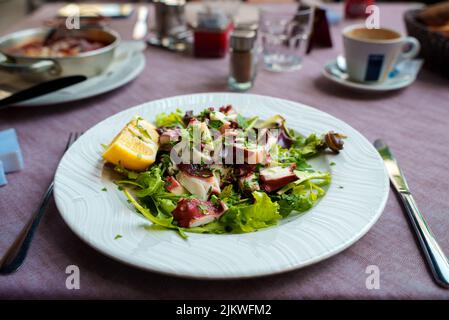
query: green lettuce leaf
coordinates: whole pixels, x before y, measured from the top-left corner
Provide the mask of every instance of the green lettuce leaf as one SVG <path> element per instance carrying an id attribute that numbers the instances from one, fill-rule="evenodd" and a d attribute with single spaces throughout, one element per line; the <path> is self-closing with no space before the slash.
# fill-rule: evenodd
<path id="1" fill-rule="evenodd" d="M 300 135 L 295 136 L 295 141 L 294 146 L 290 149 L 295 149 L 304 157 L 309 158 L 316 155 L 317 154 L 323 149 L 322 146 L 322 138 L 317 136 L 316 134 L 311 134 L 307 137 L 304 137 Z"/>
<path id="2" fill-rule="evenodd" d="M 136 192 L 136 196 L 140 198 L 147 196 L 151 196 L 156 194 L 164 190 L 164 182 L 161 175 L 161 169 L 158 167 L 152 167 L 150 170 L 140 173 L 135 181 L 141 186 L 141 189 Z"/>
<path id="3" fill-rule="evenodd" d="M 273 158 L 273 160 L 278 162 L 283 165 L 287 165 L 296 164 L 296 168 L 300 170 L 310 170 L 311 166 L 307 162 L 301 150 L 302 149 L 292 148 L 289 149 L 283 148 L 278 144 L 271 149 L 270 154 Z"/>
<path id="4" fill-rule="evenodd" d="M 286 217 L 293 211 L 302 212 L 309 210 L 313 206 L 314 202 L 307 195 L 293 194 L 283 194 L 278 201 L 280 207 L 280 211 L 281 216 Z"/>
<path id="5" fill-rule="evenodd" d="M 186 231 L 194 233 L 206 233 L 219 234 L 228 233 L 228 232 L 225 225 L 219 221 L 214 221 L 210 223 L 202 226 L 186 229 Z"/>
<path id="6" fill-rule="evenodd" d="M 276 225 L 281 216 L 279 213 L 279 205 L 271 200 L 266 193 L 257 191 L 252 193 L 255 201 L 254 204 L 248 205 L 237 205 L 232 207 L 223 215 L 219 221 L 223 226 L 224 224 L 226 230 L 233 233 L 245 233 L 254 231 L 258 229 L 274 225 Z"/>
<path id="7" fill-rule="evenodd" d="M 183 120 L 184 113 L 182 110 L 178 109 L 176 111 L 169 114 L 165 113 L 161 113 L 156 116 L 156 126 L 159 127 L 163 126 L 166 127 L 173 127 L 179 125 L 183 128 L 185 126 Z"/>
<path id="8" fill-rule="evenodd" d="M 331 176 L 330 172 L 310 171 L 303 171 L 295 170 L 294 172 L 299 179 L 285 186 L 276 192 L 279 194 L 283 194 L 297 186 L 298 186 L 308 181 L 312 181 L 315 185 L 320 186 L 324 186 L 329 184 L 331 180 Z"/>
<path id="9" fill-rule="evenodd" d="M 126 196 L 130 202 L 137 210 L 140 213 L 147 219 L 154 224 L 157 225 L 164 227 L 164 228 L 173 229 L 177 230 L 181 236 L 181 237 L 186 238 L 188 238 L 187 237 L 181 228 L 177 227 L 178 226 L 173 225 L 173 217 L 161 217 L 161 215 L 155 216 L 146 208 L 141 205 L 129 192 L 127 189 L 123 189 Z"/>
<path id="10" fill-rule="evenodd" d="M 292 211 L 303 212 L 309 210 L 315 203 L 318 199 L 324 196 L 325 192 L 319 184 L 313 183 L 310 179 L 299 184 L 295 185 L 290 189 L 288 193 L 283 193 L 278 196 L 274 196 L 275 200 L 276 200 L 280 207 L 280 214 L 284 217 L 288 216 Z"/>

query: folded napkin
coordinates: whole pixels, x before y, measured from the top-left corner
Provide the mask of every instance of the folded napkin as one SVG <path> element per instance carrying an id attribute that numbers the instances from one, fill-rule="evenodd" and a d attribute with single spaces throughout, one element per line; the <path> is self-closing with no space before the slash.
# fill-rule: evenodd
<path id="1" fill-rule="evenodd" d="M 23 158 L 22 154 L 15 129 L 12 128 L 0 131 L 0 161 L 5 173 L 7 173 L 22 170 L 24 166 Z"/>
<path id="2" fill-rule="evenodd" d="M 7 181 L 3 165 L 2 161 L 0 161 L 0 187 L 6 185 L 7 183 Z"/>

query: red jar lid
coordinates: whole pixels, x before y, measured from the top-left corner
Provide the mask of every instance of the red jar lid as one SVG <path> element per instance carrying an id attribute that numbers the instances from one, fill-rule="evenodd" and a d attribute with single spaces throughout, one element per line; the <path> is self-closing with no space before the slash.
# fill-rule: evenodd
<path id="1" fill-rule="evenodd" d="M 228 50 L 229 46 L 229 35 L 233 28 L 233 24 L 229 23 L 225 29 L 203 29 L 199 28 L 194 30 L 194 55 L 197 57 L 215 57 L 217 58 L 225 56 Z"/>

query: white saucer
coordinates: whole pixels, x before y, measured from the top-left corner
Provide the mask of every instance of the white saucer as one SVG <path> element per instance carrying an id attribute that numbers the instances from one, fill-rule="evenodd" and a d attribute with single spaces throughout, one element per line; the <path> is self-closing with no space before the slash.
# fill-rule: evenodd
<path id="1" fill-rule="evenodd" d="M 145 66 L 145 58 L 142 51 L 145 47 L 144 43 L 133 41 L 123 41 L 120 46 L 116 49 L 114 60 L 105 72 L 80 83 L 63 89 L 58 91 L 16 104 L 15 106 L 34 106 L 49 105 L 69 102 L 91 97 L 113 90 L 126 84 L 137 77 L 143 70 Z"/>
<path id="2" fill-rule="evenodd" d="M 381 83 L 364 83 L 356 82 L 350 79 L 344 70 L 341 65 L 342 58 L 340 57 L 334 60 L 333 60 L 326 64 L 322 72 L 325 77 L 334 82 L 350 88 L 369 91 L 385 91 L 396 90 L 407 87 L 414 82 L 418 73 L 421 68 L 423 61 L 418 59 L 414 60 L 408 60 L 401 62 L 385 81 Z M 340 59 L 340 63 L 336 62 Z"/>

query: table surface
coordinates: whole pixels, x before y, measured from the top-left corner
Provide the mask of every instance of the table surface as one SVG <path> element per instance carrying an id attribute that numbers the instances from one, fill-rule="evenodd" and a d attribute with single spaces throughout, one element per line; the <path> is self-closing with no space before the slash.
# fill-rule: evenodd
<path id="1" fill-rule="evenodd" d="M 279 275 L 255 279 L 228 281 L 195 281 L 164 276 L 131 268 L 102 255 L 82 242 L 64 223 L 52 201 L 39 227 L 25 264 L 17 273 L 0 278 L 0 298 L 144 298 L 148 299 L 193 298 L 237 299 L 368 298 L 449 298 L 449 292 L 435 285 L 402 210 L 394 194 L 390 194 L 384 213 L 372 229 L 358 242 L 340 254 L 310 267 Z M 448 131 L 449 109 L 449 81 L 423 69 L 414 85 L 404 90 L 388 93 L 370 94 L 350 91 L 329 82 L 320 75 L 323 64 L 341 52 L 341 29 L 352 22 L 345 22 L 331 28 L 334 47 L 329 49 L 316 49 L 307 57 L 301 70 L 289 73 L 272 73 L 261 70 L 250 93 L 268 95 L 298 101 L 329 113 L 345 121 L 361 132 L 371 141 L 382 137 L 391 146 L 406 174 L 413 193 L 441 245 L 447 252 L 449 247 L 449 164 Z M 147 101 L 176 95 L 203 92 L 227 91 L 228 60 L 197 59 L 149 47 L 145 52 L 147 63 L 145 70 L 135 81 L 115 91 L 93 98 L 64 105 L 32 108 L 12 108 L 0 111 L 0 129 L 16 127 L 24 156 L 25 170 L 8 175 L 9 184 L 0 190 L 0 253 L 5 251 L 35 209 L 52 178 L 63 151 L 69 131 L 84 131 L 98 122 L 120 111 Z M 381 24 L 404 32 L 402 14 L 409 6 L 405 4 L 381 4 Z M 47 5 L 13 27 L 9 31 L 40 25 L 55 14 L 56 6 Z M 66 289 L 66 268 L 71 264 L 80 268 L 80 290 Z M 367 268 L 370 264 L 378 266 L 380 271 L 380 290 L 366 289 Z M 136 18 L 135 14 L 127 20 L 115 20 L 112 25 L 125 39 L 130 37 L 133 24 Z"/>

